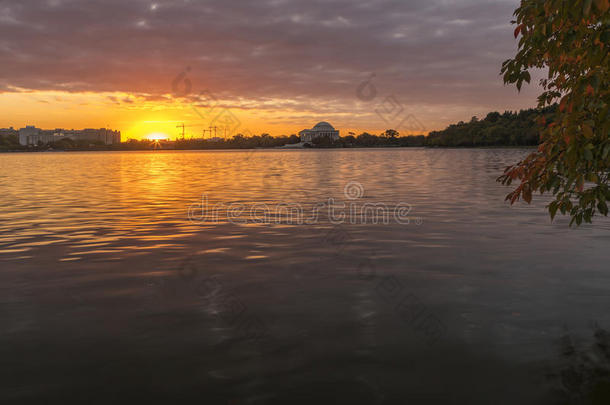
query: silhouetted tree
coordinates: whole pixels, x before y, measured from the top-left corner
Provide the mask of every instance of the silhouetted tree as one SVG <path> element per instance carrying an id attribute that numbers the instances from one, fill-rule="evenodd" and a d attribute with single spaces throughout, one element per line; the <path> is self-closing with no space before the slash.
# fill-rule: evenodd
<path id="1" fill-rule="evenodd" d="M 392 139 L 396 138 L 399 134 L 399 132 L 393 129 L 388 129 L 382 134 L 385 136 Z"/>

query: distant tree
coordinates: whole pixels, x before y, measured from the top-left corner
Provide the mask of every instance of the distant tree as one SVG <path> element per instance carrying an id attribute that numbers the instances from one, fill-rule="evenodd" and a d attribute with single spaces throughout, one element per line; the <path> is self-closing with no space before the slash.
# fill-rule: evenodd
<path id="1" fill-rule="evenodd" d="M 267 147 L 272 145 L 272 139 L 269 133 L 262 133 L 260 136 L 260 141 L 259 146 Z"/>
<path id="2" fill-rule="evenodd" d="M 399 134 L 399 132 L 393 129 L 387 129 L 383 134 L 384 136 L 392 139 L 396 138 Z"/>
<path id="3" fill-rule="evenodd" d="M 352 145 L 355 143 L 356 139 L 352 132 L 349 133 L 351 134 L 347 136 L 342 138 L 342 142 L 343 141 L 345 145 Z"/>
<path id="4" fill-rule="evenodd" d="M 357 145 L 360 146 L 375 146 L 379 144 L 378 137 L 374 135 L 365 132 L 357 136 L 356 141 Z"/>
<path id="5" fill-rule="evenodd" d="M 59 140 L 50 144 L 50 146 L 54 149 L 66 150 L 73 149 L 75 145 L 75 142 L 70 138 L 63 138 Z"/>
<path id="6" fill-rule="evenodd" d="M 488 122 L 494 123 L 496 122 L 500 119 L 501 115 L 499 112 L 491 112 L 486 116 L 485 120 L 490 121 Z"/>
<path id="7" fill-rule="evenodd" d="M 405 136 L 397 138 L 398 145 L 402 147 L 409 147 L 424 146 L 426 137 L 423 135 L 408 135 L 410 136 Z"/>
<path id="8" fill-rule="evenodd" d="M 245 136 L 243 134 L 239 133 L 235 135 L 234 135 L 232 139 L 235 142 L 240 144 L 244 142 L 245 140 Z"/>
<path id="9" fill-rule="evenodd" d="M 481 146 L 523 146 L 538 145 L 539 139 L 536 118 L 542 114 L 552 121 L 552 112 L 556 109 L 555 105 L 538 110 L 534 109 L 523 110 L 518 113 L 504 112 L 506 113 L 491 112 L 482 120 L 472 120 L 467 123 L 462 122 L 450 125 L 443 131 L 432 131 L 425 140 L 425 146 L 448 146 L 452 147 Z"/>
<path id="10" fill-rule="evenodd" d="M 516 21 L 515 38 L 521 34 L 518 52 L 514 59 L 507 60 L 502 67 L 505 83 L 513 83 L 520 90 L 524 81 L 529 83 L 531 78 L 529 70 L 533 68 L 548 68 L 548 77 L 540 81 L 544 91 L 538 98 L 539 108 L 559 101 L 559 106 L 550 121 L 540 117 L 542 143 L 537 150 L 515 165 L 509 167 L 497 180 L 509 186 L 513 181 L 519 181 L 519 185 L 506 197 L 512 204 L 521 198 L 529 203 L 534 192 L 550 192 L 555 198 L 547 207 L 553 219 L 558 211 L 571 216 L 571 222 L 580 225 L 583 221 L 590 223 L 595 213 L 608 214 L 610 162 L 610 123 L 609 112 L 610 90 L 610 0 L 522 0 L 519 8 L 515 11 Z"/>
<path id="11" fill-rule="evenodd" d="M 18 136 L 9 134 L 5 135 L 0 135 L 0 149 L 5 150 L 21 149 L 22 147 L 19 143 Z"/>

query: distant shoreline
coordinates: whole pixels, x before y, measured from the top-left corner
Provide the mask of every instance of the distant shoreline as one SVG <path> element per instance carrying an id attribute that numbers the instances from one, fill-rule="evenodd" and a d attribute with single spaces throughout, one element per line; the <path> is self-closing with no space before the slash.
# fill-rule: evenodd
<path id="1" fill-rule="evenodd" d="M 308 148 L 260 147 L 252 148 L 217 148 L 165 149 L 153 149 L 149 148 L 135 149 L 110 148 L 106 149 L 92 148 L 58 150 L 0 150 L 0 153 L 36 153 L 91 152 L 164 152 L 170 151 L 174 152 L 189 151 L 240 151 L 262 150 L 269 151 L 273 150 L 288 151 L 329 150 L 368 150 L 391 149 L 416 149 L 441 150 L 453 149 L 457 150 L 464 149 L 536 149 L 537 145 L 506 145 L 502 146 L 494 145 L 488 146 L 367 146 L 339 147 L 326 147 L 318 148 L 314 147 Z"/>
<path id="2" fill-rule="evenodd" d="M 0 152 L 14 153 L 19 152 L 74 151 L 83 151 L 176 150 L 225 150 L 282 149 L 357 149 L 402 148 L 486 148 L 500 149 L 505 148 L 536 148 L 540 142 L 540 127 L 537 120 L 542 116 L 548 124 L 553 121 L 553 115 L 558 106 L 554 105 L 543 109 L 529 109 L 516 112 L 490 112 L 483 120 L 473 116 L 469 122 L 462 122 L 452 124 L 442 131 L 432 131 L 425 135 L 400 135 L 398 131 L 389 129 L 379 135 L 364 132 L 358 135 L 350 132 L 348 136 L 338 137 L 318 136 L 311 139 L 294 134 L 290 135 L 272 136 L 266 133 L 259 135 L 246 136 L 238 134 L 229 139 L 221 138 L 208 139 L 200 138 L 177 139 L 173 140 L 135 139 L 115 143 L 93 142 L 84 139 L 74 140 L 67 138 L 44 144 L 40 142 L 35 146 L 21 146 L 17 136 L 0 136 Z"/>

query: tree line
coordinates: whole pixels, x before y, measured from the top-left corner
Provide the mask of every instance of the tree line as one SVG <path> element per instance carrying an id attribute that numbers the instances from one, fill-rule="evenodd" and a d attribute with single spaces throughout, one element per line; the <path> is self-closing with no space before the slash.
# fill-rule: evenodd
<path id="1" fill-rule="evenodd" d="M 431 132 L 427 135 L 402 135 L 394 129 L 389 129 L 378 135 L 365 132 L 357 135 L 351 132 L 335 141 L 324 136 L 316 139 L 304 147 L 319 148 L 423 147 L 480 147 L 503 146 L 531 146 L 539 144 L 539 121 L 543 116 L 547 124 L 552 121 L 552 117 L 558 106 L 554 105 L 541 110 L 529 109 L 516 112 L 507 111 L 503 113 L 491 112 L 483 119 L 473 118 L 469 121 L 450 125 L 444 130 Z M 112 145 L 84 140 L 77 141 L 67 138 L 49 144 L 26 147 L 19 145 L 17 135 L 0 135 L 0 150 L 132 150 L 165 149 L 170 148 L 180 150 L 203 149 L 243 149 L 280 147 L 299 143 L 300 139 L 296 134 L 275 136 L 264 133 L 260 135 L 246 136 L 239 134 L 227 139 L 208 140 L 200 139 L 182 139 L 171 143 L 162 141 L 130 139 L 120 144 Z"/>
<path id="2" fill-rule="evenodd" d="M 502 114 L 498 112 L 490 112 L 483 120 L 473 116 L 470 122 L 461 122 L 448 126 L 445 130 L 430 132 L 426 139 L 425 146 L 462 147 L 501 146 L 531 146 L 538 145 L 540 141 L 539 135 L 540 127 L 539 123 L 543 116 L 547 123 L 552 122 L 554 113 L 558 105 L 553 105 L 540 110 L 532 108 L 515 112 L 507 111 Z"/>

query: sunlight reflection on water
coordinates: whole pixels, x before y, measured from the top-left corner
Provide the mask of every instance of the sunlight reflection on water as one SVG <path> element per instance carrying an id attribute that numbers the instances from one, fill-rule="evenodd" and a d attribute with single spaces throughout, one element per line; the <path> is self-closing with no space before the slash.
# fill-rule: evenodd
<path id="1" fill-rule="evenodd" d="M 90 337 L 99 340 L 121 337 L 127 346 L 118 351 L 126 354 L 134 344 L 147 357 L 160 356 L 176 367 L 188 354 L 183 349 L 205 354 L 208 364 L 191 366 L 212 385 L 247 393 L 244 371 L 259 367 L 262 374 L 283 370 L 287 382 L 315 388 L 318 359 L 334 358 L 330 374 L 351 376 L 336 386 L 382 386 L 385 394 L 403 389 L 418 390 L 415 383 L 404 382 L 404 375 L 444 368 L 447 385 L 460 384 L 460 365 L 446 360 L 480 357 L 480 376 L 487 374 L 485 354 L 494 357 L 499 375 L 523 361 L 554 356 L 552 342 L 568 327 L 582 332 L 592 320 L 609 326 L 610 276 L 607 271 L 610 222 L 600 217 L 594 225 L 568 229 L 565 217 L 551 223 L 544 209 L 546 198 L 537 198 L 534 204 L 509 207 L 503 200 L 508 190 L 494 181 L 505 166 L 518 160 L 528 151 L 499 149 L 428 150 L 415 149 L 179 152 L 31 153 L 0 155 L 0 268 L 0 301 L 6 325 L 0 335 L 10 347 L 20 341 L 68 341 L 81 348 Z M 233 224 L 222 218 L 216 223 L 188 221 L 187 209 L 206 195 L 214 202 L 251 204 L 286 202 L 310 207 L 331 197 L 338 203 L 345 202 L 344 188 L 349 181 L 363 185 L 362 202 L 409 203 L 421 224 L 332 224 L 324 219 L 312 224 L 263 223 Z M 447 334 L 433 350 L 396 313 L 397 303 L 379 294 L 383 285 L 360 278 L 363 267 L 383 280 L 392 275 L 395 287 L 413 295 L 446 326 Z M 242 344 L 236 329 L 224 321 L 218 300 L 223 294 L 237 297 L 235 301 L 267 323 L 274 343 L 262 352 Z M 195 279 L 180 279 L 190 272 L 222 281 L 221 287 L 201 293 Z M 259 380 L 257 395 L 284 395 Z M 80 367 L 77 359 L 56 365 L 42 364 L 44 369 Z M 264 352 L 264 365 L 253 365 L 250 360 Z M 196 267 L 183 269 L 186 257 Z M 460 354 L 450 351 L 460 346 Z"/>

